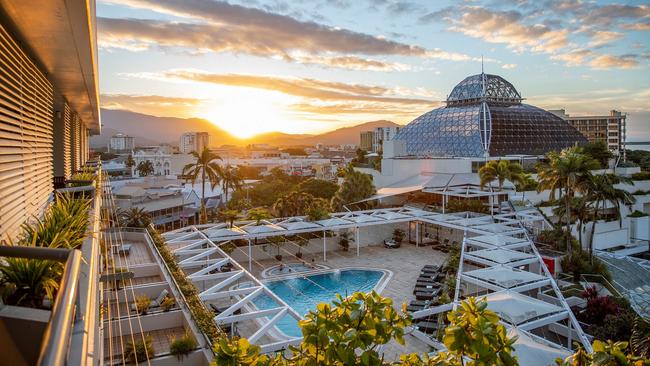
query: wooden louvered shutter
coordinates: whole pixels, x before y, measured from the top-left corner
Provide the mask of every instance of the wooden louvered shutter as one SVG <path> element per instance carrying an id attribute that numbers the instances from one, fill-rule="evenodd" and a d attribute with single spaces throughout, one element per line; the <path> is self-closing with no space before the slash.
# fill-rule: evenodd
<path id="1" fill-rule="evenodd" d="M 0 241 L 9 238 L 14 239 L 18 233 L 20 224 L 33 216 L 39 215 L 46 204 L 52 191 L 53 167 L 52 161 L 53 143 L 53 89 L 51 84 L 0 24 Z"/>

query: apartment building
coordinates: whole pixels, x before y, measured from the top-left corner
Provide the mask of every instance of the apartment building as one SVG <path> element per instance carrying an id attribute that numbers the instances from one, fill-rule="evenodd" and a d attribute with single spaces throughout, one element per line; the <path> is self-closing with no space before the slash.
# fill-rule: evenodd
<path id="1" fill-rule="evenodd" d="M 399 131 L 400 127 L 378 127 L 371 131 L 364 131 L 360 133 L 360 143 L 359 148 L 368 152 L 373 152 L 378 153 L 383 150 L 383 142 L 391 140 Z"/>
<path id="2" fill-rule="evenodd" d="M 97 53 L 94 1 L 40 1 L 2 0 L 0 10 L 0 97 L 2 104 L 0 111 L 0 241 L 15 237 L 20 226 L 25 220 L 39 215 L 52 195 L 55 180 L 66 180 L 88 160 L 88 136 L 100 133 L 100 120 L 97 69 Z"/>
<path id="3" fill-rule="evenodd" d="M 610 110 L 609 115 L 574 116 L 568 115 L 564 109 L 558 110 L 548 111 L 562 118 L 568 122 L 586 137 L 590 142 L 601 141 L 605 142 L 610 150 L 616 154 L 625 158 L 626 141 L 626 120 L 627 114 L 616 110 Z"/>
<path id="4" fill-rule="evenodd" d="M 364 131 L 360 133 L 360 141 L 359 148 L 366 151 L 371 151 L 373 147 L 373 143 L 374 135 L 373 131 Z"/>
<path id="5" fill-rule="evenodd" d="M 133 136 L 129 136 L 121 133 L 119 133 L 112 136 L 110 140 L 109 147 L 109 152 L 118 153 L 127 153 L 132 151 L 135 147 L 135 139 Z"/>
<path id="6" fill-rule="evenodd" d="M 190 153 L 193 151 L 201 152 L 204 148 L 209 147 L 209 134 L 206 132 L 187 132 L 182 134 L 180 138 L 179 149 L 180 153 Z"/>

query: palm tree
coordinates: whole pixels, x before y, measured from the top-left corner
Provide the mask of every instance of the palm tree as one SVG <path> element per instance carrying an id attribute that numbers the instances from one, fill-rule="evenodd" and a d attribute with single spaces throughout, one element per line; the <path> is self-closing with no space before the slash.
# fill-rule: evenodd
<path id="1" fill-rule="evenodd" d="M 242 188 L 243 184 L 243 180 L 238 169 L 229 165 L 221 170 L 220 177 L 223 183 L 224 193 L 224 203 L 228 201 L 229 196 L 229 192 L 231 189 L 234 191 Z"/>
<path id="2" fill-rule="evenodd" d="M 540 166 L 538 177 L 539 179 L 538 192 L 548 189 L 550 192 L 550 199 L 554 200 L 558 191 L 564 192 L 567 240 L 567 250 L 571 252 L 571 235 L 570 231 L 571 213 L 570 203 L 576 192 L 585 190 L 587 183 L 591 176 L 591 170 L 599 169 L 599 163 L 588 156 L 582 154 L 579 147 L 575 147 L 563 150 L 559 153 L 554 151 L 547 154 L 548 163 Z"/>
<path id="3" fill-rule="evenodd" d="M 506 160 L 490 160 L 479 170 L 480 184 L 482 190 L 485 185 L 495 180 L 498 182 L 498 190 L 502 192 L 504 180 L 508 180 L 514 183 L 520 183 L 524 182 L 524 175 L 522 166 L 519 163 Z"/>
<path id="4" fill-rule="evenodd" d="M 182 175 L 194 185 L 200 176 L 201 182 L 201 203 L 200 208 L 202 219 L 204 222 L 206 218 L 205 205 L 205 189 L 206 177 L 211 185 L 212 190 L 218 184 L 220 183 L 222 175 L 222 168 L 213 160 L 221 160 L 220 156 L 211 152 L 206 146 L 200 154 L 195 151 L 191 152 L 192 156 L 197 160 L 195 162 L 185 165 L 182 171 Z"/>
<path id="5" fill-rule="evenodd" d="M 154 168 L 152 162 L 148 160 L 144 160 L 146 161 L 141 161 L 137 166 L 136 170 L 137 170 L 140 176 L 145 177 L 153 174 L 154 172 Z"/>
<path id="6" fill-rule="evenodd" d="M 239 217 L 239 212 L 236 210 L 222 209 L 224 210 L 220 210 L 217 214 L 218 219 L 221 221 L 228 223 L 231 229 L 234 225 L 234 221 L 238 219 Z"/>
<path id="7" fill-rule="evenodd" d="M 590 208 L 590 203 L 589 198 L 584 196 L 572 198 L 571 203 L 571 210 L 576 220 L 578 236 L 578 240 L 582 249 L 582 231 L 584 224 L 589 220 L 592 215 Z M 553 211 L 554 214 L 559 217 L 562 217 L 566 215 L 566 206 L 557 206 Z"/>
<path id="8" fill-rule="evenodd" d="M 121 225 L 125 227 L 129 227 L 144 228 L 151 224 L 151 218 L 149 214 L 145 212 L 143 208 L 132 207 L 127 210 L 118 213 L 120 219 Z"/>
<path id="9" fill-rule="evenodd" d="M 633 204 L 635 200 L 634 196 L 625 190 L 614 187 L 617 184 L 633 184 L 632 180 L 626 177 L 622 177 L 614 174 L 601 174 L 592 176 L 587 183 L 587 194 L 589 198 L 594 204 L 592 219 L 592 229 L 590 234 L 589 247 L 590 258 L 593 258 L 593 240 L 599 212 L 602 203 L 603 207 L 606 202 L 612 202 L 616 208 L 616 212 L 619 218 L 619 224 L 622 228 L 622 218 L 620 211 L 621 204 L 628 205 Z"/>
<path id="10" fill-rule="evenodd" d="M 129 175 L 132 175 L 132 167 L 135 166 L 135 162 L 131 154 L 129 154 L 126 160 L 125 164 L 128 169 L 129 173 Z"/>
<path id="11" fill-rule="evenodd" d="M 248 211 L 247 218 L 249 220 L 254 220 L 256 223 L 256 225 L 260 225 L 261 221 L 272 217 L 271 215 L 266 209 L 262 208 L 255 208 Z"/>

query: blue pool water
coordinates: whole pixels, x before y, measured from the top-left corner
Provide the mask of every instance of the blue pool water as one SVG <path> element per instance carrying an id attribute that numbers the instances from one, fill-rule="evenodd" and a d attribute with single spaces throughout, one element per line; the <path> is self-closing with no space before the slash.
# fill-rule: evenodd
<path id="1" fill-rule="evenodd" d="M 336 299 L 336 294 L 340 294 L 344 297 L 355 292 L 370 292 L 383 276 L 383 272 L 374 270 L 362 270 L 350 269 L 298 278 L 265 282 L 268 288 L 300 314 L 305 315 L 311 310 L 316 309 L 317 304 L 323 302 L 330 303 Z M 295 319 L 288 314 L 275 325 L 288 336 L 301 337 L 302 333 Z M 265 294 L 254 300 L 254 304 L 260 309 L 267 309 L 277 307 L 277 303 Z"/>

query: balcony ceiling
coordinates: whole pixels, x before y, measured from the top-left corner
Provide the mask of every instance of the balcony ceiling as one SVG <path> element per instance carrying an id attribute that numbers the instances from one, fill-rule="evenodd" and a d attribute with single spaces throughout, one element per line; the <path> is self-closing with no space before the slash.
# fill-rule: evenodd
<path id="1" fill-rule="evenodd" d="M 0 0 L 0 4 L 29 50 L 38 58 L 48 77 L 58 91 L 65 96 L 73 110 L 78 113 L 92 134 L 98 134 L 100 130 L 98 79 L 95 4 L 95 0 Z"/>

